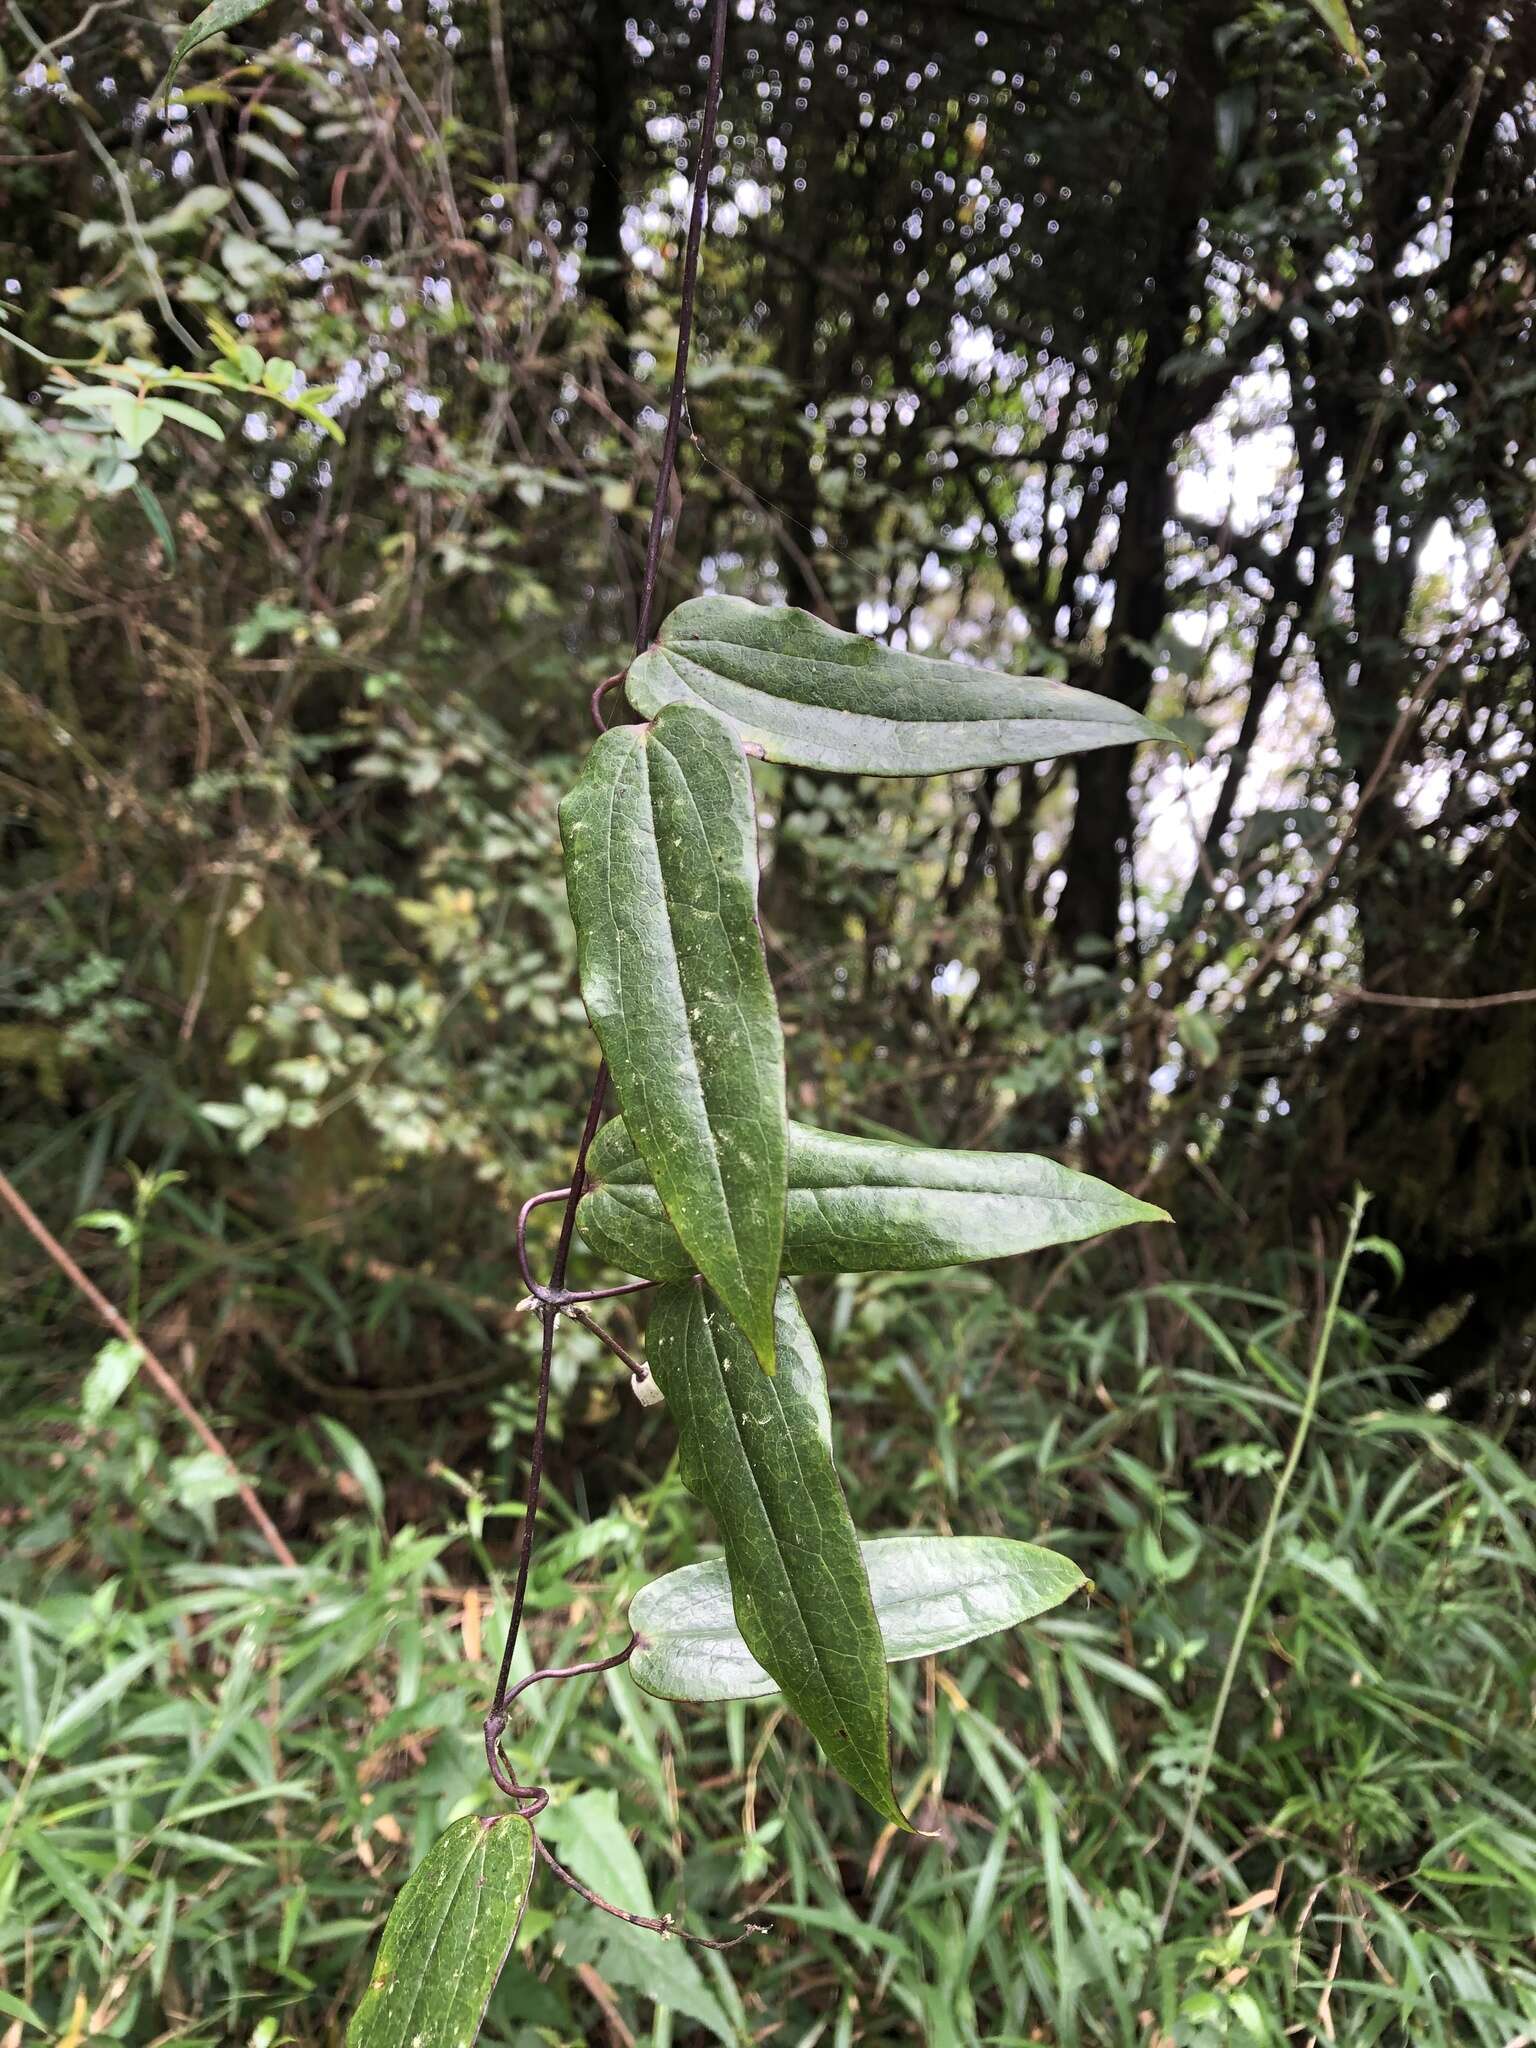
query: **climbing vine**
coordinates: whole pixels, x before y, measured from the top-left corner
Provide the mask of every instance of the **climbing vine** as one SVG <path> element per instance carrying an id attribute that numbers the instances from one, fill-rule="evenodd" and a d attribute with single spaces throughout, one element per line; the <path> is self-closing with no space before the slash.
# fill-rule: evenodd
<path id="1" fill-rule="evenodd" d="M 510 1771 L 502 1745 L 517 1698 L 531 1684 L 628 1665 L 638 1685 L 659 1698 L 707 1703 L 781 1694 L 843 1777 L 896 1829 L 914 1831 L 893 1784 L 887 1664 L 954 1648 L 1052 1609 L 1085 1584 L 1071 1560 L 1022 1541 L 962 1536 L 859 1537 L 836 1468 L 827 1376 L 790 1276 L 929 1269 L 1068 1243 L 1164 1213 L 1091 1177 L 1031 1155 L 952 1152 L 834 1135 L 788 1121 L 783 1036 L 760 928 L 753 758 L 830 773 L 905 777 L 1017 765 L 1168 734 L 1131 709 L 1080 689 L 892 650 L 792 607 L 696 596 L 652 628 L 678 446 L 724 54 L 727 5 L 716 0 L 681 287 L 676 364 L 655 486 L 633 663 L 592 696 L 599 737 L 559 811 L 583 1002 L 603 1056 L 567 1188 L 533 1195 L 517 1219 L 518 1259 L 543 1331 L 528 1490 L 508 1633 L 484 1734 L 490 1775 L 513 1811 L 461 1820 L 445 1833 L 400 1894 L 349 2037 L 353 2048 L 462 2042 L 476 2031 L 518 1927 L 537 1862 L 594 1905 L 634 1924 L 719 1948 L 731 1942 L 638 1916 L 597 1897 L 555 1859 L 536 1828 L 551 1795 Z M 643 1401 L 665 1400 L 676 1426 L 683 1481 L 714 1518 L 725 1557 L 671 1572 L 635 1595 L 627 1645 L 607 1657 L 510 1681 L 533 1555 L 557 1326 L 562 1315 L 583 1323 L 626 1361 Z M 590 1313 L 605 1298 L 653 1291 L 644 1361 L 631 1355 Z M 569 1289 L 566 1272 L 578 1229 L 591 1250 L 633 1278 L 598 1290 Z M 547 1283 L 534 1277 L 526 1246 L 530 1214 L 558 1202 L 561 1220 Z"/>

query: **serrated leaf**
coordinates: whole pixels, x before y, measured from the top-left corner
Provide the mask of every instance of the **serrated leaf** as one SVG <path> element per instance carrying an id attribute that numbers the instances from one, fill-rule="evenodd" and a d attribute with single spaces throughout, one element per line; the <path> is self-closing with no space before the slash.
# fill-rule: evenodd
<path id="1" fill-rule="evenodd" d="M 649 727 L 618 727 L 601 737 L 560 810 L 569 903 L 576 929 L 582 996 L 611 1071 L 629 1131 L 677 1236 L 748 1336 L 767 1371 L 773 1371 L 774 1298 L 782 1243 L 787 1140 L 782 1035 L 756 916 L 758 884 L 755 817 L 748 763 L 724 725 L 706 710 L 672 706 Z"/>
<path id="2" fill-rule="evenodd" d="M 347 2030 L 347 2048 L 463 2048 L 473 2042 L 520 1923 L 531 1882 L 535 1854 L 532 1827 L 518 1814 L 471 1816 L 454 1823 L 436 1843 L 400 1893 L 384 1929 L 368 1987 Z"/>
<path id="3" fill-rule="evenodd" d="M 261 11 L 269 0 L 212 0 L 194 19 L 177 43 L 167 72 L 156 97 L 165 96 L 186 57 L 197 48 Z"/>
<path id="4" fill-rule="evenodd" d="M 793 1274 L 926 1270 L 950 1264 L 1004 1257 L 1076 1241 L 1132 1223 L 1167 1221 L 1166 1212 L 1087 1175 L 1035 1155 L 942 1150 L 846 1137 L 791 1122 L 782 1271 Z M 580 1228 L 592 1251 L 622 1270 L 661 1280 L 680 1280 L 694 1270 L 621 1118 L 602 1130 L 589 1157 L 592 1186 L 578 1209 Z"/>
<path id="5" fill-rule="evenodd" d="M 683 1481 L 710 1511 L 720 1529 L 737 1625 L 745 1643 L 847 1781 L 887 1819 L 907 1829 L 892 1783 L 885 1652 L 855 1531 L 832 1458 L 829 1405 L 823 1364 L 792 1289 L 781 1284 L 774 1303 L 778 1370 L 770 1379 L 756 1370 L 751 1346 L 718 1299 L 699 1283 L 683 1282 L 662 1288 L 652 1310 L 647 1343 L 649 1363 L 676 1423 Z"/>
<path id="6" fill-rule="evenodd" d="M 940 1653 L 1026 1621 L 1064 1602 L 1088 1582 L 1072 1560 L 1038 1546 L 1003 1538 L 908 1535 L 865 1540 L 860 1547 L 888 1663 Z M 752 1654 L 735 1622 L 725 1563 L 712 1561 L 678 1569 L 642 1589 L 630 1604 L 629 1619 L 638 1640 L 628 1668 L 638 1684 L 657 1697 L 698 1702 L 764 1698 L 779 1688 Z"/>
<path id="7" fill-rule="evenodd" d="M 759 606 L 732 596 L 689 600 L 668 616 L 655 643 L 630 667 L 625 688 L 630 702 L 647 717 L 672 704 L 703 704 L 728 720 L 743 742 L 760 748 L 769 760 L 826 770 L 888 776 L 925 775 L 986 766 L 1026 763 L 1169 734 L 1122 704 L 1050 679 L 1018 676 L 897 651 L 831 626 L 798 608 Z"/>

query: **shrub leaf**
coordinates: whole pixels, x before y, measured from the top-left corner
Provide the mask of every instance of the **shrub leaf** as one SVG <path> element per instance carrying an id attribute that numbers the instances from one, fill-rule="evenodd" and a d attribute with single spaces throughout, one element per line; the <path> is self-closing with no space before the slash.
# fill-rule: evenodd
<path id="1" fill-rule="evenodd" d="M 347 2032 L 347 2048 L 462 2048 L 473 2041 L 520 1924 L 532 1877 L 535 1852 L 531 1825 L 518 1814 L 468 1816 L 449 1827 L 404 1886 L 385 1925 L 369 1984 Z"/>
<path id="2" fill-rule="evenodd" d="M 711 1512 L 721 1532 L 736 1622 L 745 1643 L 847 1781 L 888 1820 L 908 1828 L 892 1785 L 885 1651 L 855 1531 L 832 1457 L 828 1395 L 823 1365 L 792 1289 L 782 1284 L 775 1299 L 778 1370 L 771 1380 L 756 1371 L 747 1341 L 716 1298 L 696 1282 L 668 1285 L 657 1295 L 648 1334 L 648 1360 L 676 1421 L 683 1481 Z"/>
<path id="3" fill-rule="evenodd" d="M 268 5 L 270 0 L 213 0 L 191 22 L 177 43 L 168 69 L 157 93 L 156 98 L 164 98 L 187 56 L 198 47 L 242 23 Z"/>
<path id="4" fill-rule="evenodd" d="M 1036 1155 L 943 1150 L 849 1137 L 791 1123 L 782 1271 L 793 1274 L 920 1270 L 1009 1256 L 1076 1241 L 1131 1224 L 1168 1221 L 1166 1212 L 1078 1171 Z M 625 1271 L 660 1280 L 684 1279 L 693 1268 L 621 1118 L 601 1131 L 589 1159 L 592 1184 L 578 1211 L 583 1236 L 596 1254 Z"/>
<path id="5" fill-rule="evenodd" d="M 1038 1546 L 1004 1538 L 906 1535 L 865 1540 L 860 1547 L 888 1663 L 950 1650 L 1032 1618 L 1062 1603 L 1088 1583 L 1072 1560 Z M 630 1621 L 638 1640 L 629 1668 L 637 1683 L 657 1697 L 698 1702 L 763 1698 L 779 1689 L 751 1652 L 733 1618 L 728 1573 L 722 1561 L 710 1561 L 678 1569 L 642 1588 L 630 1605 Z"/>
<path id="6" fill-rule="evenodd" d="M 743 742 L 760 748 L 769 760 L 837 772 L 903 777 L 1034 761 L 1150 738 L 1173 739 L 1165 729 L 1118 702 L 1047 678 L 1015 675 L 897 651 L 792 607 L 760 606 L 735 597 L 705 597 L 688 601 L 669 614 L 655 643 L 631 665 L 625 688 L 630 702 L 646 717 L 673 703 L 704 704 L 727 719 Z"/>
<path id="7" fill-rule="evenodd" d="M 707 711 L 677 705 L 664 710 L 651 727 L 619 727 L 602 736 L 560 809 L 569 903 L 576 928 L 582 995 L 614 1078 L 628 1130 L 680 1241 L 747 1335 L 766 1370 L 774 1370 L 774 1294 L 779 1275 L 785 1200 L 787 1139 L 782 1034 L 756 917 L 758 881 L 754 808 L 748 762 L 722 722 Z"/>

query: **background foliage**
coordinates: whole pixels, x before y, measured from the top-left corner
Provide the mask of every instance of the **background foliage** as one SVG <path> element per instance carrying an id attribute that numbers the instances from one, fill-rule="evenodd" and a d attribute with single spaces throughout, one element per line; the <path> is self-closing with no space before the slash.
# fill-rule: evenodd
<path id="1" fill-rule="evenodd" d="M 1129 750 L 941 783 L 844 785 L 764 771 L 765 911 L 797 1114 L 847 1129 L 1057 1153 L 1168 1206 L 1180 1227 L 1001 1272 L 811 1286 L 862 1529 L 964 1527 L 1053 1542 L 1094 1576 L 1093 1603 L 896 1684 L 903 1799 L 943 1830 L 929 1848 L 887 1840 L 768 1711 L 672 1712 L 613 1676 L 533 1699 L 515 1760 L 564 1783 L 556 1849 L 616 1898 L 775 1930 L 725 1961 L 646 1943 L 541 1888 L 488 2038 L 985 2042 L 1510 2041 L 1536 2026 L 1530 1510 L 1532 1009 L 1486 999 L 1536 985 L 1531 651 L 1533 55 L 1529 9 L 1383 0 L 1360 8 L 1362 69 L 1300 4 L 824 6 L 737 6 L 668 601 L 710 588 L 801 603 L 844 625 L 1069 678 L 1180 723 L 1194 764 Z M 575 993 L 553 809 L 586 743 L 585 696 L 624 657 L 666 378 L 700 32 L 688 9 L 396 1 L 280 7 L 190 59 L 169 110 L 150 101 L 178 29 L 169 8 L 41 4 L 6 15 L 0 129 L 0 500 L 3 1165 L 234 1441 L 304 1565 L 286 1577 L 252 1543 L 225 1486 L 24 1238 L 7 1235 L 5 1510 L 0 2020 L 64 2041 L 336 2039 L 388 1898 L 435 1831 L 485 1797 L 477 1754 L 532 1384 L 509 1247 L 515 1197 L 563 1178 L 592 1060 Z M 640 1415 L 588 1338 L 564 1332 L 554 1524 L 534 1578 L 541 1654 L 608 1644 L 627 1591 L 698 1544 L 665 1413 Z M 1355 1180 L 1398 1257 L 1362 1256 L 1181 1882 L 1164 1897 L 1215 1690 L 1307 1369 L 1323 1245 Z M 143 363 L 131 388 L 86 364 Z"/>

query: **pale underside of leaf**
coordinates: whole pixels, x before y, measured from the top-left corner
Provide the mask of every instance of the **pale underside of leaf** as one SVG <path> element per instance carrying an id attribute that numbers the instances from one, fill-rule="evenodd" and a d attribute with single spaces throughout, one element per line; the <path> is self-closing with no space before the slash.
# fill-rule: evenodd
<path id="1" fill-rule="evenodd" d="M 1035 1155 L 943 1150 L 847 1137 L 791 1123 L 783 1259 L 786 1274 L 928 1269 L 959 1263 L 1005 1257 L 1080 1240 L 1131 1224 L 1167 1221 L 1166 1212 L 1075 1170 Z M 592 1186 L 578 1211 L 584 1237 L 595 1253 L 624 1270 L 661 1280 L 683 1279 L 693 1269 L 621 1119 L 601 1132 L 590 1159 Z"/>
<path id="2" fill-rule="evenodd" d="M 1072 1560 L 1037 1546 L 1001 1538 L 906 1536 L 864 1540 L 861 1549 L 888 1663 L 944 1652 L 1025 1621 L 1057 1606 L 1088 1583 Z M 629 1667 L 638 1684 L 656 1696 L 695 1702 L 766 1698 L 779 1688 L 750 1651 L 735 1621 L 725 1563 L 712 1561 L 679 1569 L 641 1589 L 630 1605 L 630 1622 L 638 1640 Z"/>
<path id="3" fill-rule="evenodd" d="M 471 1816 L 454 1823 L 436 1843 L 401 1892 L 385 1926 L 368 1985 L 347 2033 L 347 2048 L 462 2048 L 473 2042 L 520 1923 L 531 1882 L 535 1855 L 532 1828 L 519 1814 Z"/>
<path id="4" fill-rule="evenodd" d="M 1127 706 L 1048 678 L 1011 676 L 978 667 L 893 650 L 794 608 L 759 606 L 735 597 L 708 597 L 688 601 L 668 616 L 654 645 L 634 661 L 625 684 L 629 701 L 646 717 L 679 702 L 704 705 L 726 718 L 745 744 L 759 748 L 769 760 L 836 772 L 903 777 L 1030 762 L 1171 734 Z"/>
<path id="5" fill-rule="evenodd" d="M 749 1650 L 810 1729 L 833 1765 L 888 1821 L 907 1827 L 892 1784 L 885 1652 L 858 1543 L 832 1457 L 826 1380 L 819 1354 L 791 1288 L 781 1284 L 775 1304 L 779 1367 L 772 1379 L 756 1371 L 750 1347 L 717 1299 L 698 1283 L 664 1287 L 656 1298 L 648 1333 L 648 1359 L 677 1427 L 683 1480 L 711 1512 L 721 1532 L 737 1626 Z"/>
<path id="6" fill-rule="evenodd" d="M 747 762 L 726 727 L 708 711 L 673 706 L 649 728 L 620 727 L 602 736 L 560 810 L 570 907 L 576 927 L 582 995 L 610 1068 L 632 1140 L 692 1265 L 710 1280 L 770 1371 L 773 1363 L 773 1304 L 782 1244 L 787 1144 L 782 1035 L 757 918 L 756 817 Z"/>

